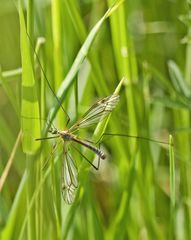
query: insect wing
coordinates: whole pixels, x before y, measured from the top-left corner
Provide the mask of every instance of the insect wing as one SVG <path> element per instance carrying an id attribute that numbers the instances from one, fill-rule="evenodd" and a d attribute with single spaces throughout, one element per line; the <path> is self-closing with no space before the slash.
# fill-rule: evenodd
<path id="1" fill-rule="evenodd" d="M 112 111 L 116 106 L 119 101 L 119 95 L 114 94 L 112 95 L 107 97 L 95 103 L 82 117 L 79 121 L 78 121 L 69 129 L 71 132 L 81 128 L 85 128 L 97 123 L 98 122 L 101 120 L 102 120 L 112 112 Z"/>
<path id="2" fill-rule="evenodd" d="M 65 149 L 64 154 L 65 154 L 64 157 L 65 158 L 63 163 L 62 176 L 62 193 L 64 201 L 68 204 L 72 204 L 74 202 L 77 186 L 78 188 L 78 172 L 74 162 L 69 152 L 69 149 Z"/>

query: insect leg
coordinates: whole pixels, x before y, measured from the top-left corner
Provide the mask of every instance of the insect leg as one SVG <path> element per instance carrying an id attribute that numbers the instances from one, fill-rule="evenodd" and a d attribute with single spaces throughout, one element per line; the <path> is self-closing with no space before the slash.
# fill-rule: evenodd
<path id="1" fill-rule="evenodd" d="M 108 136 L 112 137 L 110 136 L 117 137 L 125 137 L 137 139 L 142 140 L 144 140 L 157 143 L 160 144 L 169 145 L 169 143 L 168 142 L 160 141 L 146 137 L 131 135 L 127 134 L 113 133 L 103 133 L 96 143 L 96 144 L 100 143 L 103 139 L 104 136 L 106 136 L 110 137 Z"/>
<path id="2" fill-rule="evenodd" d="M 55 144 L 54 144 L 53 148 L 50 153 L 46 160 L 45 159 L 45 163 L 43 165 L 42 169 L 44 170 L 48 163 L 51 158 L 60 144 L 62 141 L 61 139 L 60 141 Z"/>
<path id="3" fill-rule="evenodd" d="M 100 156 L 98 160 L 98 165 L 96 166 L 82 153 L 73 145 L 70 145 L 85 159 L 94 169 L 99 170 L 100 160 Z"/>

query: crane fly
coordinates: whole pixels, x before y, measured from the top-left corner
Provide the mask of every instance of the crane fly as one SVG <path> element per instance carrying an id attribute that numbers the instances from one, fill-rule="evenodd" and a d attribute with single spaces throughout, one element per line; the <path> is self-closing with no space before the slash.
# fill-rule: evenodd
<path id="1" fill-rule="evenodd" d="M 81 139 L 74 134 L 78 130 L 89 127 L 97 123 L 102 120 L 109 115 L 116 106 L 119 101 L 119 95 L 113 94 L 100 100 L 93 104 L 87 112 L 74 124 L 70 128 L 66 130 L 59 130 L 54 127 L 52 127 L 47 131 L 55 136 L 35 139 L 37 140 L 41 140 L 55 138 L 61 138 L 64 143 L 64 149 L 63 153 L 64 157 L 62 173 L 62 193 L 64 201 L 69 204 L 73 203 L 75 196 L 76 189 L 78 186 L 78 173 L 77 168 L 73 159 L 70 153 L 70 150 L 67 143 L 70 142 L 77 143 L 87 148 L 93 152 L 101 159 L 105 159 L 106 157 L 105 153 L 101 150 L 95 146 L 90 141 Z M 69 121 L 70 117 L 68 115 L 57 96 L 54 92 L 42 66 L 39 58 L 36 52 L 29 35 L 28 36 L 28 32 L 27 35 L 31 43 L 31 47 L 32 47 L 43 74 L 45 78 L 49 88 L 55 97 L 63 111 L 67 116 Z M 98 167 L 95 167 L 83 154 L 79 152 L 94 168 L 99 169 L 99 160 L 98 163 Z"/>
<path id="2" fill-rule="evenodd" d="M 83 128 L 87 128 L 101 121 L 111 113 L 116 106 L 119 101 L 119 95 L 113 93 L 112 95 L 104 98 L 98 101 L 90 107 L 90 109 L 74 124 L 69 128 L 65 130 L 59 130 L 55 128 L 51 127 L 48 132 L 55 136 L 44 138 L 40 138 L 35 140 L 40 140 L 54 138 L 61 138 L 64 143 L 64 149 L 63 154 L 64 158 L 62 170 L 62 183 L 61 185 L 63 198 L 66 203 L 72 204 L 75 198 L 75 193 L 78 186 L 78 171 L 75 162 L 72 157 L 70 153 L 70 148 L 68 147 L 68 143 L 76 143 L 81 145 L 87 148 L 97 155 L 99 159 L 105 159 L 106 157 L 105 153 L 97 147 L 93 145 L 90 141 L 81 139 L 74 133 L 79 130 Z M 99 161 L 97 167 L 95 166 L 81 153 L 81 154 L 94 168 L 99 169 Z"/>

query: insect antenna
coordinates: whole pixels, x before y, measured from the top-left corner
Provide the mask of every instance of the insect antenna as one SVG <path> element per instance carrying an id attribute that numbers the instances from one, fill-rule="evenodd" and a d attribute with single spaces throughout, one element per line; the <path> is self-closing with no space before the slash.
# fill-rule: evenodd
<path id="1" fill-rule="evenodd" d="M 43 68 L 38 55 L 34 47 L 31 39 L 27 31 L 26 33 L 29 39 L 31 46 L 32 49 L 35 55 L 41 69 L 44 77 L 47 83 L 49 88 L 51 91 L 53 95 L 56 99 L 59 105 L 63 111 L 66 115 L 68 119 L 66 123 L 66 127 L 70 121 L 70 118 L 68 114 L 62 105 L 61 101 L 59 99 L 55 93 L 47 77 L 46 76 L 45 72 Z"/>
<path id="2" fill-rule="evenodd" d="M 55 135 L 57 136 L 53 136 L 41 138 L 36 138 L 35 141 L 47 140 L 54 139 L 59 137 L 59 135 Z"/>

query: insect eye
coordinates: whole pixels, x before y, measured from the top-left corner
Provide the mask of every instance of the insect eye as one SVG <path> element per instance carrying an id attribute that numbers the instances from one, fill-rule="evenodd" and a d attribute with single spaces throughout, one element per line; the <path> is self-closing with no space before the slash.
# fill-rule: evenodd
<path id="1" fill-rule="evenodd" d="M 48 131 L 49 132 L 53 132 L 54 130 L 51 126 Z"/>

